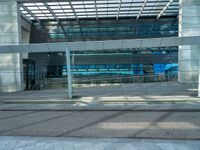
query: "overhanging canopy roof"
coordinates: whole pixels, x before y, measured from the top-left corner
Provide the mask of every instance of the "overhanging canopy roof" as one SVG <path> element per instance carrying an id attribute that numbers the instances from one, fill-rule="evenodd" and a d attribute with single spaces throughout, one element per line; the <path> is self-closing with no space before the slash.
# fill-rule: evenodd
<path id="1" fill-rule="evenodd" d="M 45 19 L 54 19 L 59 21 L 59 19 L 76 19 L 77 21 L 80 19 L 85 19 L 89 18 L 98 20 L 100 18 L 114 18 L 118 19 L 124 17 L 129 17 L 137 19 L 141 17 L 154 17 L 158 19 L 162 16 L 177 16 L 179 8 L 179 0 L 18 0 L 20 7 L 20 11 L 22 15 L 31 20 L 35 20 L 39 21 Z"/>
<path id="2" fill-rule="evenodd" d="M 80 42 L 72 42 L 52 43 L 31 44 L 15 45 L 4 45 L 0 46 L 0 53 L 20 53 L 33 52 L 31 53 L 38 52 L 59 52 L 66 51 L 66 48 L 69 48 L 69 50 L 74 51 L 89 51 L 104 50 L 123 49 L 140 48 L 161 47 L 177 46 L 186 45 L 199 45 L 200 37 L 200 36 L 192 36 L 190 37 L 176 37 L 160 38 L 142 39 L 138 39 L 118 40 L 100 41 Z"/>

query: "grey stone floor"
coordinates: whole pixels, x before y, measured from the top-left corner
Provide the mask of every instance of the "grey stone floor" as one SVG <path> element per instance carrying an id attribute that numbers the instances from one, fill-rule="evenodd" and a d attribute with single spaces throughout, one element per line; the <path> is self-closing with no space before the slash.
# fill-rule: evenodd
<path id="1" fill-rule="evenodd" d="M 113 138 L 115 139 L 109 138 L 99 139 L 91 138 L 93 139 L 87 138 L 64 138 L 30 137 L 13 137 L 1 136 L 0 139 L 0 150 L 199 150 L 200 148 L 200 141 L 182 140 L 160 140 L 138 139 L 131 139 Z"/>
<path id="2" fill-rule="evenodd" d="M 6 104 L 0 104 L 0 111 L 79 111 L 83 110 L 87 111 L 89 110 L 94 111 L 96 110 L 103 111 L 107 110 L 112 111 L 120 110 L 131 111 L 200 111 L 200 102 L 190 102 L 180 103 L 182 102 L 176 103 L 171 102 L 167 103 L 156 103 L 158 102 L 150 103 L 146 103 L 140 104 L 136 103 L 117 105 L 118 104 L 102 105 L 74 105 L 62 103 L 51 103 L 48 102 L 40 104 L 34 103 L 29 104 L 23 103 L 18 103 L 12 104 L 14 103 Z"/>
<path id="3" fill-rule="evenodd" d="M 181 84 L 177 82 L 162 82 L 160 83 L 152 83 L 130 84 L 125 84 L 114 86 L 97 87 L 75 88 L 73 94 L 81 97 L 80 98 L 72 99 L 73 100 L 67 99 L 67 89 L 46 90 L 34 91 L 29 91 L 10 93 L 0 93 L 0 110 L 160 110 L 186 110 L 184 109 L 191 110 L 200 110 L 200 98 L 197 97 L 197 84 Z"/>
<path id="4" fill-rule="evenodd" d="M 115 102 L 126 101 L 128 102 L 134 100 L 134 102 L 138 101 L 141 102 L 145 101 L 149 101 L 149 102 L 158 100 L 161 101 L 168 101 L 173 100 L 171 101 L 195 100 L 199 100 L 197 97 L 198 89 L 198 85 L 194 84 L 181 84 L 177 82 L 162 82 L 160 83 L 145 83 L 125 84 L 113 86 L 97 87 L 74 88 L 74 95 L 80 97 L 79 101 L 84 101 L 92 103 L 98 102 L 102 103 L 107 102 Z M 45 101 L 60 101 L 67 100 L 67 89 L 56 89 L 55 90 L 51 90 L 29 91 L 9 93 L 0 93 L 0 102 L 10 102 L 18 100 L 19 101 L 40 101 L 38 100 Z"/>
<path id="5" fill-rule="evenodd" d="M 49 137 L 64 137 L 103 138 L 140 138 L 163 139 L 175 139 L 200 140 L 200 111 L 132 111 L 0 111 L 0 136 L 26 136 Z"/>

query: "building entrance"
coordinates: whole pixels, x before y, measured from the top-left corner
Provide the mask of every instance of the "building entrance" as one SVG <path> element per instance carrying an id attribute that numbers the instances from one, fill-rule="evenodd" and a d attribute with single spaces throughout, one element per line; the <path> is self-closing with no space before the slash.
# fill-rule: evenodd
<path id="1" fill-rule="evenodd" d="M 24 79 L 24 89 L 27 90 L 32 90 L 33 87 L 35 83 L 35 61 L 28 59 L 24 59 L 23 62 Z"/>

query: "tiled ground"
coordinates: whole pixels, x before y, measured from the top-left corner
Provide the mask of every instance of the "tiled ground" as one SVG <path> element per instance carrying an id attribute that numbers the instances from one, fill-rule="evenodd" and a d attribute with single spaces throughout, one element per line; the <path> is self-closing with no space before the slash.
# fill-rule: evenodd
<path id="1" fill-rule="evenodd" d="M 69 100 L 67 97 L 67 90 L 65 89 L 48 90 L 32 91 L 28 91 L 12 93 L 0 93 L 0 110 L 57 110 L 89 110 L 127 110 L 150 109 L 154 110 L 161 109 L 167 110 L 168 109 L 200 109 L 200 98 L 197 97 L 197 85 L 193 84 L 182 84 L 175 82 L 164 82 L 162 83 L 149 83 L 125 84 L 113 86 L 97 87 L 74 88 L 73 94 L 79 98 Z"/>
<path id="2" fill-rule="evenodd" d="M 175 139 L 200 140 L 200 111 L 0 111 L 0 136 L 26 136 L 49 137 L 57 137 L 98 138 L 136 138 L 171 139 Z"/>
<path id="3" fill-rule="evenodd" d="M 169 140 L 158 140 L 138 139 L 122 139 L 118 138 L 114 139 L 94 139 L 96 138 L 91 139 L 69 138 L 56 138 L 34 137 L 6 137 L 2 136 L 4 137 L 0 137 L 0 150 L 54 150 L 199 150 L 200 148 L 200 141 L 191 141 Z"/>

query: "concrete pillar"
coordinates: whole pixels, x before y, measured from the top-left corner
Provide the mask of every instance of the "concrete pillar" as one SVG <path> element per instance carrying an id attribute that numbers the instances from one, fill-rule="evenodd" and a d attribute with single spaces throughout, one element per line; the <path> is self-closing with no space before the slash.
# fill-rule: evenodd
<path id="1" fill-rule="evenodd" d="M 22 17 L 20 18 L 21 20 L 20 24 L 21 22 L 21 40 L 22 38 L 21 43 L 24 44 L 28 44 L 30 40 L 31 25 L 31 22 L 29 22 Z"/>
<path id="2" fill-rule="evenodd" d="M 179 0 L 180 5 L 179 16 L 179 36 L 200 36 L 200 0 Z M 189 45 L 187 46 L 180 46 L 179 49 L 179 81 L 183 83 L 198 83 L 199 66 L 200 46 L 196 45 Z"/>
<path id="3" fill-rule="evenodd" d="M 0 45 L 4 45 L 19 44 L 21 41 L 21 25 L 20 21 L 21 21 L 19 12 L 19 8 L 17 3 L 16 0 L 0 0 Z M 22 58 L 21 54 L 17 53 L 12 53 L 14 54 L 0 54 L 0 92 L 7 92 L 22 91 L 23 89 L 23 71 Z"/>
<path id="4" fill-rule="evenodd" d="M 198 88 L 198 97 L 200 97 L 200 60 L 199 62 L 199 75 Z"/>
<path id="5" fill-rule="evenodd" d="M 22 17 L 21 18 L 21 44 L 29 44 L 30 38 L 31 27 L 31 23 L 30 23 Z M 23 53 L 23 59 L 28 59 L 28 53 Z"/>

